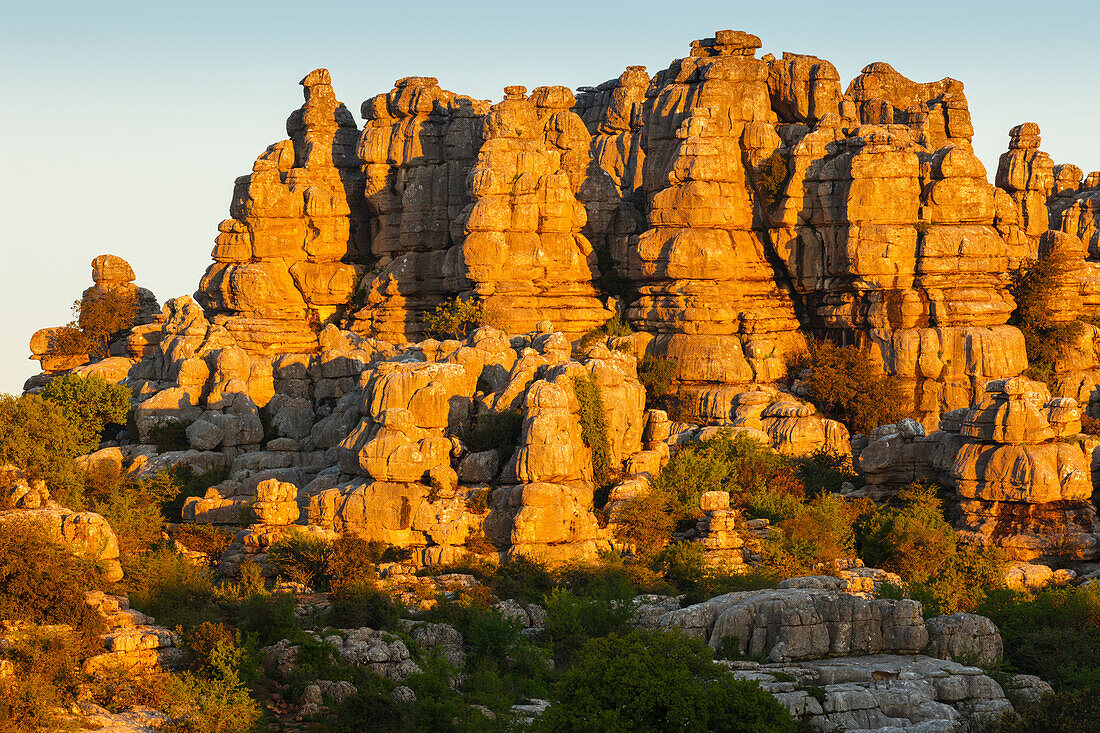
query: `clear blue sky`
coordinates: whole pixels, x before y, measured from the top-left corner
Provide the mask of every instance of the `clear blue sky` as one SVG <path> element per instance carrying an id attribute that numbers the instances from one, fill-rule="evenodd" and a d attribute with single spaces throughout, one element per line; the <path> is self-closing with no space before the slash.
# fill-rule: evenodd
<path id="1" fill-rule="evenodd" d="M 17 393 L 38 364 L 27 360 L 29 336 L 38 328 L 68 322 L 70 304 L 90 282 L 90 260 L 99 253 L 115 253 L 132 262 L 140 283 L 162 300 L 194 291 L 208 261 L 218 222 L 226 217 L 233 183 L 267 145 L 285 137 L 284 118 L 302 102 L 298 80 L 315 67 L 330 68 L 337 95 L 358 118 L 359 103 L 407 75 L 431 75 L 456 92 L 497 100 L 507 84 L 581 86 L 615 77 L 629 64 L 644 64 L 651 74 L 687 52 L 690 41 L 727 27 L 760 35 L 764 53 L 811 53 L 832 61 L 846 84 L 867 64 L 881 59 L 918 82 L 952 76 L 964 81 L 976 129 L 975 148 L 992 176 L 1010 127 L 1025 120 L 1040 123 L 1044 148 L 1059 162 L 1074 162 L 1087 171 L 1100 168 L 1097 30 L 1100 26 L 1100 3 L 1062 2 L 1055 11 L 1034 2 L 710 2 L 582 1 L 388 2 L 155 2 L 38 2 L 6 0 L 0 6 L 0 60 L 6 99 L 0 122 L 5 147 L 0 175 L 0 391 Z"/>

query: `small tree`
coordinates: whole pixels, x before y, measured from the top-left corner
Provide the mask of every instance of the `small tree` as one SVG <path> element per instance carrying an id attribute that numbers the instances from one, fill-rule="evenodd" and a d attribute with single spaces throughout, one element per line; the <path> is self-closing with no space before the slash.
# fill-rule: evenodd
<path id="1" fill-rule="evenodd" d="M 845 423 L 854 432 L 868 432 L 878 426 L 894 422 L 904 416 L 904 397 L 896 378 L 879 370 L 857 346 L 838 346 L 828 341 L 811 341 L 810 346 L 810 376 L 806 381 L 807 397 L 821 410 L 833 418 Z"/>
<path id="2" fill-rule="evenodd" d="M 65 327 L 54 332 L 50 340 L 49 347 L 51 352 L 62 355 L 87 354 L 95 360 L 108 357 L 110 342 L 134 326 L 137 320 L 139 303 L 137 292 L 115 290 L 95 294 L 89 297 L 74 301 L 72 308 L 73 320 Z"/>
<path id="3" fill-rule="evenodd" d="M 1010 273 L 1009 291 L 1016 301 L 1017 306 L 1010 319 L 1010 323 L 1018 327 L 1023 335 L 1031 373 L 1034 378 L 1045 380 L 1049 379 L 1059 358 L 1081 335 L 1084 326 L 1078 321 L 1060 322 L 1053 319 L 1053 306 L 1058 296 L 1058 279 L 1063 275 L 1063 268 L 1057 263 L 1047 259 L 1026 260 Z"/>
<path id="4" fill-rule="evenodd" d="M 477 328 L 487 322 L 482 303 L 475 298 L 465 299 L 457 296 L 438 304 L 432 313 L 423 313 L 422 322 L 428 335 L 437 338 L 452 339 L 464 339 Z"/>
<path id="5" fill-rule="evenodd" d="M 117 336 L 133 327 L 137 318 L 138 297 L 136 291 L 109 291 L 75 302 L 73 308 L 76 323 L 88 341 L 90 355 L 96 358 L 106 358 L 109 354 L 109 344 Z"/>
<path id="6" fill-rule="evenodd" d="M 96 450 L 101 440 L 104 429 L 109 425 L 125 425 L 129 411 L 130 390 L 123 386 L 111 383 L 101 377 L 94 375 L 83 377 L 73 374 L 65 374 L 51 380 L 42 391 L 41 397 L 61 408 L 70 422 L 81 433 L 80 451 L 86 453 Z"/>

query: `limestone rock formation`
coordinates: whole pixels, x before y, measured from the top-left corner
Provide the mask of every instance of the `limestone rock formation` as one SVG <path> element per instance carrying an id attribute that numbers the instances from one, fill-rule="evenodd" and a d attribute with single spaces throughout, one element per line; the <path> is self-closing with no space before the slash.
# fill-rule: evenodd
<path id="1" fill-rule="evenodd" d="M 45 373 L 63 372 L 88 363 L 115 357 L 129 357 L 123 363 L 123 375 L 132 363 L 131 359 L 146 356 L 148 349 L 132 345 L 126 340 L 131 329 L 151 322 L 158 309 L 157 300 L 151 291 L 134 284 L 136 277 L 129 263 L 116 255 L 104 254 L 93 259 L 91 263 L 93 286 L 84 291 L 79 301 L 79 317 L 77 322 L 69 326 L 40 329 L 30 339 L 31 358 L 39 361 Z"/>
<path id="2" fill-rule="evenodd" d="M 122 579 L 123 573 L 119 560 L 119 545 L 116 537 L 105 517 L 92 512 L 76 512 L 62 506 L 52 499 L 44 481 L 31 479 L 13 465 L 0 465 L 0 524 L 17 527 L 32 526 L 39 528 L 64 548 L 93 562 L 100 570 L 105 581 L 112 583 Z"/>
<path id="3" fill-rule="evenodd" d="M 586 167 L 590 139 L 581 119 L 572 111 L 573 93 L 562 87 L 538 88 L 529 99 L 523 86 L 506 87 L 504 99 L 487 112 L 482 131 L 484 142 L 468 179 L 472 204 L 461 219 L 464 233 L 454 266 L 456 282 L 468 282 L 473 294 L 483 302 L 490 321 L 509 333 L 532 331 L 539 322 L 549 318 L 573 339 L 603 323 L 612 315 L 599 300 L 593 282 L 599 275 L 593 245 L 580 233 L 587 220 L 586 208 L 575 196 L 573 185 Z"/>
<path id="4" fill-rule="evenodd" d="M 908 600 L 865 599 L 831 589 L 789 589 L 735 592 L 684 608 L 670 611 L 651 622 L 654 627 L 675 628 L 687 634 L 701 637 L 717 648 L 724 638 L 735 638 L 742 654 L 766 656 L 770 661 L 780 662 L 828 656 L 888 653 L 917 654 L 928 644 L 929 634 L 920 615 L 920 603 Z"/>
<path id="5" fill-rule="evenodd" d="M 562 558 L 593 555 L 611 541 L 593 509 L 594 488 L 609 488 L 609 512 L 647 488 L 678 445 L 728 430 L 752 436 L 788 456 L 852 452 L 875 497 L 914 480 L 939 480 L 955 488 L 958 522 L 968 540 L 1003 547 L 1020 559 L 1100 553 L 1091 498 L 1093 440 L 1079 436 L 1081 417 L 1100 418 L 1100 296 L 1100 174 L 1050 160 L 1033 122 L 1014 127 L 992 184 L 972 148 L 973 126 L 961 81 L 914 82 L 884 62 L 870 63 L 847 87 L 828 60 L 796 53 L 758 56 L 761 39 L 743 31 L 720 30 L 655 74 L 631 65 L 614 79 L 573 92 L 561 86 L 509 87 L 496 105 L 443 89 L 432 76 L 406 77 L 363 103 L 361 131 L 321 68 L 304 77 L 305 103 L 287 120 L 287 139 L 269 147 L 237 186 L 197 296 L 170 299 L 159 314 L 123 260 L 96 257 L 87 311 L 112 293 L 133 293 L 139 322 L 114 337 L 107 358 L 95 363 L 51 348 L 54 330 L 37 333 L 31 347 L 46 373 L 27 383 L 34 389 L 59 370 L 123 380 L 134 394 L 133 444 L 119 447 L 126 475 L 145 477 L 176 463 L 226 472 L 228 478 L 188 505 L 189 521 L 244 525 L 232 556 L 256 555 L 297 526 L 324 533 L 350 531 L 413 548 L 419 562 L 452 560 L 468 550 Z M 801 400 L 792 365 L 805 353 L 809 336 L 854 346 L 902 386 L 908 418 L 857 437 Z M 1049 395 L 1016 378 L 1029 367 L 1022 332 L 1011 324 L 1010 269 L 1036 257 L 1055 271 L 1050 323 L 1071 336 L 1051 367 Z M 479 301 L 490 322 L 462 339 L 424 339 L 424 315 L 455 296 Z M 715 495 L 696 529 L 712 561 L 744 559 L 738 520 Z M 647 410 L 637 364 L 649 356 L 674 361 L 676 374 L 659 410 Z M 477 435 L 518 425 L 518 432 L 479 445 Z M 591 433 L 598 407 L 605 435 Z"/>
<path id="6" fill-rule="evenodd" d="M 222 222 L 212 255 L 215 260 L 201 280 L 197 298 L 214 322 L 224 327 L 254 352 L 275 353 L 316 350 L 316 330 L 343 312 L 369 260 L 369 228 L 363 195 L 364 185 L 355 149 L 359 131 L 351 113 L 335 98 L 328 70 L 317 69 L 302 79 L 306 103 L 286 120 L 289 139 L 272 145 L 256 161 L 251 175 L 237 179 L 229 219 Z"/>
<path id="7" fill-rule="evenodd" d="M 961 724 L 994 718 L 1013 709 L 999 684 L 979 668 L 921 655 L 909 656 L 881 654 L 865 656 L 851 656 L 790 663 L 759 664 L 754 662 L 730 663 L 736 678 L 755 681 L 813 730 L 942 732 L 958 730 Z M 873 685 L 870 680 L 873 671 L 897 672 L 899 678 L 886 685 Z"/>
<path id="8" fill-rule="evenodd" d="M 399 343 L 422 335 L 422 314 L 461 289 L 448 274 L 455 266 L 455 252 L 451 251 L 464 232 L 459 220 L 470 201 L 466 182 L 480 148 L 483 120 L 490 104 L 441 89 L 435 77 L 409 77 L 396 81 L 393 91 L 370 98 L 362 104 L 364 126 L 357 149 L 365 181 L 364 196 L 372 230 L 371 251 L 377 262 L 377 273 L 359 287 L 364 306 L 354 313 L 351 329 Z"/>
<path id="9" fill-rule="evenodd" d="M 919 480 L 936 480 L 955 489 L 962 538 L 975 544 L 1001 546 L 1010 559 L 1027 560 L 1055 556 L 1091 559 L 1100 553 L 1096 512 L 1093 504 L 1092 455 L 1096 442 L 1080 437 L 1080 414 L 1072 398 L 1051 398 L 1045 385 L 1020 378 L 988 382 L 983 400 L 972 408 L 950 411 L 941 418 L 939 431 L 927 436 L 909 426 L 887 426 L 859 453 L 858 462 L 872 486 L 885 488 Z"/>
<path id="10" fill-rule="evenodd" d="M 104 672 L 140 675 L 153 670 L 178 668 L 183 660 L 183 653 L 178 647 L 178 640 L 175 633 L 164 627 L 155 625 L 155 619 L 129 607 L 128 597 L 104 594 L 101 590 L 87 593 L 86 601 L 104 617 L 107 627 L 103 635 L 103 651 L 84 660 L 83 667 L 85 672 L 93 675 Z"/>

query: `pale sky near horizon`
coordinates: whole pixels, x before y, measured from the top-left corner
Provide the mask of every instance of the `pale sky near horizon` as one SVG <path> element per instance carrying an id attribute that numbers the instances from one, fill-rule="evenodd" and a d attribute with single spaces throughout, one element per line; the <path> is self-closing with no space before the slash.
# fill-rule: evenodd
<path id="1" fill-rule="evenodd" d="M 818 55 L 835 64 L 845 85 L 872 61 L 886 61 L 912 80 L 931 81 L 950 76 L 964 81 L 976 132 L 973 145 L 992 179 L 1010 127 L 1026 120 L 1040 123 L 1044 149 L 1058 162 L 1074 162 L 1087 172 L 1100 169 L 1097 32 L 1100 28 L 1100 3 L 1062 2 L 1055 13 L 1036 2 L 761 2 L 578 2 L 345 2 L 226 2 L 86 1 L 28 2 L 0 1 L 0 65 L 8 92 L 0 129 L 6 147 L 0 177 L 0 244 L 3 278 L 0 290 L 0 392 L 17 393 L 38 364 L 28 360 L 30 335 L 39 328 L 67 323 L 72 302 L 90 283 L 90 260 L 101 252 L 123 256 L 160 300 L 193 293 L 207 265 L 218 222 L 227 217 L 234 178 L 249 173 L 256 155 L 285 136 L 285 118 L 303 101 L 298 81 L 314 67 L 329 67 L 337 95 L 359 120 L 359 104 L 406 75 L 436 76 L 447 90 L 498 101 L 506 84 L 588 86 L 618 76 L 627 65 L 645 64 L 651 74 L 687 54 L 690 42 L 727 27 L 760 35 L 764 45 L 758 55 L 788 51 Z"/>

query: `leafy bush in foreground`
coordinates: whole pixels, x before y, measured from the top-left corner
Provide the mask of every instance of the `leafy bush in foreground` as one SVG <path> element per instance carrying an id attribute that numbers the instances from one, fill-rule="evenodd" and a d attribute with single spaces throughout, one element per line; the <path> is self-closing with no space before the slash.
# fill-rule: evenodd
<path id="1" fill-rule="evenodd" d="M 106 427 L 112 425 L 120 428 L 126 424 L 129 411 L 130 390 L 122 385 L 112 383 L 96 375 L 84 377 L 73 374 L 67 374 L 51 379 L 40 394 L 42 398 L 58 406 L 81 435 L 80 453 L 89 453 L 98 449 Z"/>
<path id="2" fill-rule="evenodd" d="M 590 640 L 581 648 L 575 665 L 563 674 L 554 688 L 553 703 L 536 725 L 536 730 L 561 732 L 582 731 L 602 731 L 606 732 L 695 730 L 794 733 L 795 721 L 779 703 L 755 683 L 736 680 L 728 670 L 713 664 L 711 650 L 703 641 L 668 632 L 636 630 L 625 634 Z"/>
<path id="3" fill-rule="evenodd" d="M 65 506 L 75 509 L 83 508 L 82 482 L 73 459 L 80 454 L 83 440 L 80 430 L 67 418 L 60 407 L 31 393 L 17 398 L 9 395 L 0 395 L 0 464 L 12 464 L 33 476 L 45 480 L 54 499 Z"/>

